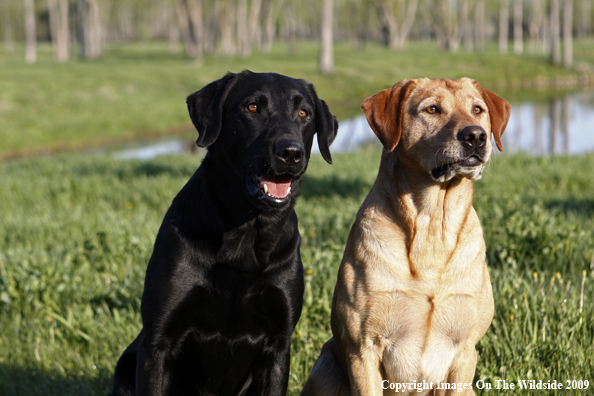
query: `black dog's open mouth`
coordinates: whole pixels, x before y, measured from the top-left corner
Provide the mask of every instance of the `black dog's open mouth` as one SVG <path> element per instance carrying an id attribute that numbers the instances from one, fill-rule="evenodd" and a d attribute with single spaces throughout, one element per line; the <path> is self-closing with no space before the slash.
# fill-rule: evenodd
<path id="1" fill-rule="evenodd" d="M 291 194 L 291 186 L 294 179 L 290 175 L 260 176 L 252 173 L 246 177 L 246 182 L 250 195 L 254 196 L 261 200 L 264 199 L 278 203 L 282 203 L 288 200 Z"/>
<path id="2" fill-rule="evenodd" d="M 453 167 L 471 167 L 480 166 L 483 164 L 479 157 L 475 155 L 473 155 L 460 161 L 453 162 L 445 164 L 439 167 L 432 170 L 431 175 L 436 179 L 438 179 L 444 175 Z"/>

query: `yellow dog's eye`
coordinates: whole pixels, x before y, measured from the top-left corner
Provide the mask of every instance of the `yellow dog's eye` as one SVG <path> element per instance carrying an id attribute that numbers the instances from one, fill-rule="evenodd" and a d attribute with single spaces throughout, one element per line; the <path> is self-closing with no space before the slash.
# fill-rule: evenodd
<path id="1" fill-rule="evenodd" d="M 427 107 L 425 111 L 431 114 L 438 113 L 439 111 L 439 109 L 434 105 Z"/>
<path id="2" fill-rule="evenodd" d="M 308 114 L 307 113 L 306 111 L 302 109 L 298 113 L 298 117 L 304 119 L 302 118 L 306 118 Z"/>
<path id="3" fill-rule="evenodd" d="M 255 113 L 257 112 L 258 108 L 258 106 L 254 103 L 250 104 L 249 103 L 248 107 L 247 107 L 250 112 Z"/>
<path id="4" fill-rule="evenodd" d="M 474 106 L 473 111 L 475 114 L 479 114 L 483 112 L 482 108 L 478 106 Z"/>

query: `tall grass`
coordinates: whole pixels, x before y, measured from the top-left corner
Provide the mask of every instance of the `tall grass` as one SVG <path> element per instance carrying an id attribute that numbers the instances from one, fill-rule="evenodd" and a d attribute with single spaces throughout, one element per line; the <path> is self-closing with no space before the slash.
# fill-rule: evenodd
<path id="1" fill-rule="evenodd" d="M 146 266 L 160 222 L 172 199 L 199 165 L 200 157 L 190 155 L 142 161 L 118 161 L 106 156 L 87 157 L 67 156 L 21 160 L 0 164 L 2 183 L 0 191 L 0 395 L 105 395 L 110 389 L 112 371 L 121 352 L 135 337 L 141 326 L 139 307 Z M 483 224 L 497 312 L 490 330 L 477 346 L 480 354 L 476 378 L 495 384 L 496 379 L 589 380 L 593 387 L 594 297 L 594 182 L 588 170 L 594 168 L 594 156 L 564 157 L 531 157 L 517 155 L 495 157 L 483 179 L 475 183 L 475 207 Z M 327 165 L 319 156 L 313 158 L 303 184 L 303 194 L 297 205 L 306 279 L 303 313 L 292 339 L 290 395 L 298 394 L 323 344 L 330 336 L 329 321 L 334 283 L 347 236 L 357 210 L 375 179 L 380 153 L 375 147 L 352 154 L 334 155 L 334 166 Z M 515 390 L 508 394 L 523 394 Z"/>

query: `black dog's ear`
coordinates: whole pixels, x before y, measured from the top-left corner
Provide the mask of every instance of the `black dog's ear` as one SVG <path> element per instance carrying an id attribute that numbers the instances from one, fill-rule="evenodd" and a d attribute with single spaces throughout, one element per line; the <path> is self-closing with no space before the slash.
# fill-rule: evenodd
<path id="1" fill-rule="evenodd" d="M 188 96 L 186 100 L 190 117 L 199 134 L 196 144 L 200 147 L 207 147 L 214 143 L 218 137 L 221 129 L 222 119 L 223 105 L 230 87 L 230 83 L 236 75 L 232 73 L 227 73 L 224 77 L 207 85 L 200 90 Z"/>
<path id="2" fill-rule="evenodd" d="M 315 90 L 312 84 L 308 84 L 313 95 L 315 103 L 315 125 L 320 152 L 323 158 L 330 164 L 332 164 L 332 160 L 330 152 L 330 146 L 336 137 L 338 129 L 338 123 L 334 115 L 331 114 L 327 105 L 323 100 L 319 99 Z"/>

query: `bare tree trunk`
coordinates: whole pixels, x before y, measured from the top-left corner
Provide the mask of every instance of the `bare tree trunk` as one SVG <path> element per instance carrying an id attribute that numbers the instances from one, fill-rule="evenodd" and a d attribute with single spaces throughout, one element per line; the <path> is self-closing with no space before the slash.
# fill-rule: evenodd
<path id="1" fill-rule="evenodd" d="M 477 0 L 475 7 L 475 37 L 476 49 L 481 52 L 484 51 L 485 39 L 485 7 L 484 0 Z"/>
<path id="2" fill-rule="evenodd" d="M 77 9 L 78 26 L 80 49 L 80 56 L 84 59 L 94 59 L 100 57 L 102 53 L 103 32 L 99 12 L 98 4 L 96 0 L 78 0 L 77 4 L 78 10 Z"/>
<path id="3" fill-rule="evenodd" d="M 455 4 L 447 0 L 437 0 L 437 4 L 434 8 L 435 19 L 435 27 L 439 45 L 441 49 L 456 52 L 459 48 L 463 33 L 463 25 L 461 21 L 468 19 L 468 14 L 470 10 L 470 0 L 463 0 L 457 10 Z"/>
<path id="4" fill-rule="evenodd" d="M 573 18 L 573 0 L 564 0 L 563 5 L 563 63 L 564 67 L 569 68 L 572 66 L 573 60 L 573 42 L 572 38 Z"/>
<path id="5" fill-rule="evenodd" d="M 203 13 L 202 0 L 175 0 L 175 7 L 179 25 L 179 29 L 184 43 L 185 52 L 188 57 L 194 58 L 198 58 L 202 57 L 204 50 L 204 38 Z"/>
<path id="6" fill-rule="evenodd" d="M 513 31 L 514 37 L 514 53 L 519 55 L 523 53 L 523 13 L 522 0 L 514 0 L 514 33 Z"/>
<path id="7" fill-rule="evenodd" d="M 191 33 L 195 47 L 195 57 L 200 59 L 203 55 L 204 51 L 204 37 L 203 14 L 203 7 L 202 0 L 186 0 L 188 11 L 189 20 L 191 25 Z"/>
<path id="8" fill-rule="evenodd" d="M 440 11 L 439 8 L 441 4 L 440 0 L 436 0 L 434 4 L 432 0 L 430 6 L 434 11 L 430 14 L 434 27 L 438 45 L 439 49 L 444 50 L 448 50 L 448 44 L 447 33 L 445 29 L 442 21 L 444 18 L 443 12 Z"/>
<path id="9" fill-rule="evenodd" d="M 529 26 L 529 33 L 528 44 L 527 49 L 528 53 L 533 54 L 536 52 L 537 45 L 541 39 L 540 34 L 542 28 L 543 20 L 543 7 L 542 0 L 532 0 L 532 6 L 530 15 Z"/>
<path id="10" fill-rule="evenodd" d="M 358 4 L 359 10 L 357 13 L 358 23 L 355 25 L 357 26 L 355 34 L 356 34 L 356 43 L 355 48 L 358 50 L 363 50 L 367 44 L 371 35 L 372 26 L 374 22 L 372 22 L 370 17 L 372 13 L 372 2 L 363 2 L 362 4 Z"/>
<path id="11" fill-rule="evenodd" d="M 249 38 L 250 44 L 254 45 L 259 51 L 262 46 L 262 38 L 261 17 L 263 2 L 262 0 L 252 0 L 249 16 L 248 26 Z"/>
<path id="12" fill-rule="evenodd" d="M 70 56 L 70 33 L 69 0 L 58 0 L 60 20 L 58 31 L 59 42 L 58 46 L 59 46 L 57 57 L 58 61 L 65 61 L 69 60 Z"/>
<path id="13" fill-rule="evenodd" d="M 401 7 L 402 13 L 404 16 L 404 20 L 401 21 L 400 25 L 401 27 L 399 37 L 399 48 L 403 48 L 406 44 L 408 40 L 412 27 L 415 21 L 417 8 L 418 4 L 418 0 L 409 0 L 406 4 L 406 8 L 403 6 Z"/>
<path id="14" fill-rule="evenodd" d="M 25 18 L 26 47 L 25 58 L 27 63 L 31 64 L 36 62 L 37 58 L 36 44 L 37 42 L 36 34 L 36 30 L 35 9 L 34 0 L 24 0 Z"/>
<path id="15" fill-rule="evenodd" d="M 577 35 L 579 38 L 583 38 L 592 33 L 592 0 L 581 0 L 579 3 L 579 10 L 577 16 L 577 25 L 576 27 L 577 31 Z"/>
<path id="16" fill-rule="evenodd" d="M 460 23 L 462 26 L 462 34 L 465 52 L 471 52 L 473 47 L 472 36 L 472 30 L 471 21 L 469 15 L 472 5 L 472 0 L 463 0 L 460 6 Z"/>
<path id="17" fill-rule="evenodd" d="M 77 0 L 77 33 L 79 45 L 80 57 L 84 60 L 87 56 L 85 26 L 86 2 L 85 0 Z"/>
<path id="18" fill-rule="evenodd" d="M 550 25 L 551 59 L 554 64 L 561 64 L 560 38 L 560 29 L 559 0 L 551 0 L 550 7 Z"/>
<path id="19" fill-rule="evenodd" d="M 390 0 L 385 0 L 381 2 L 379 7 L 381 23 L 383 24 L 382 28 L 385 29 L 386 35 L 386 39 L 385 44 L 391 49 L 397 49 L 397 23 L 393 8 Z"/>
<path id="20" fill-rule="evenodd" d="M 264 21 L 264 30 L 262 40 L 262 48 L 264 52 L 268 53 L 271 51 L 275 33 L 275 21 L 276 17 L 275 0 L 266 0 L 266 9 Z"/>
<path id="21" fill-rule="evenodd" d="M 8 2 L 4 3 L 3 17 L 4 39 L 4 43 L 5 49 L 7 53 L 13 53 L 15 48 L 14 39 L 14 27 L 12 21 L 11 16 L 9 12 Z"/>
<path id="22" fill-rule="evenodd" d="M 323 74 L 330 74 L 334 72 L 333 41 L 333 0 L 322 0 L 321 27 L 320 68 L 320 72 Z"/>
<path id="23" fill-rule="evenodd" d="M 248 7 L 247 0 L 237 0 L 237 17 L 236 28 L 238 48 L 239 55 L 244 58 L 248 57 L 251 51 L 250 49 L 250 45 L 248 27 Z"/>
<path id="24" fill-rule="evenodd" d="M 219 19 L 220 33 L 221 33 L 220 40 L 220 52 L 224 55 L 233 55 L 237 53 L 236 30 L 236 7 L 228 2 L 216 2 L 215 6 L 219 7 L 217 14 Z"/>
<path id="25" fill-rule="evenodd" d="M 415 22 L 416 17 L 417 13 L 418 0 L 409 0 L 407 3 L 406 12 L 404 13 L 405 17 L 404 21 L 402 23 L 402 30 L 400 35 L 401 43 L 401 49 L 405 46 L 408 41 L 408 37 L 410 36 L 410 32 Z"/>
<path id="26" fill-rule="evenodd" d="M 295 55 L 297 51 L 296 42 L 296 36 L 297 24 L 294 16 L 292 11 L 286 6 L 287 21 L 288 41 L 288 53 L 291 55 Z"/>
<path id="27" fill-rule="evenodd" d="M 203 4 L 203 48 L 204 54 L 215 54 L 217 49 L 217 40 L 220 39 L 218 27 L 218 19 L 216 2 L 204 1 Z"/>
<path id="28" fill-rule="evenodd" d="M 550 54 L 551 50 L 551 44 L 550 23 L 550 19 L 546 13 L 543 16 L 542 25 L 540 30 L 540 34 L 541 42 L 539 46 L 540 48 L 540 53 L 545 54 Z"/>
<path id="29" fill-rule="evenodd" d="M 58 62 L 64 62 L 69 60 L 70 50 L 69 25 L 69 9 L 68 0 L 48 0 L 48 6 L 51 34 L 53 47 L 54 57 Z"/>
<path id="30" fill-rule="evenodd" d="M 59 11 L 59 6 L 57 0 L 47 0 L 49 20 L 50 35 L 54 54 L 54 58 L 56 58 L 57 48 L 57 39 L 60 20 Z"/>
<path id="31" fill-rule="evenodd" d="M 85 26 L 88 30 L 85 36 L 87 39 L 88 57 L 94 59 L 99 57 L 102 52 L 102 29 L 99 12 L 99 8 L 97 0 L 87 0 L 88 5 L 87 10 L 87 17 L 88 21 Z"/>
<path id="32" fill-rule="evenodd" d="M 183 0 L 176 0 L 174 4 L 179 26 L 179 32 L 182 38 L 184 45 L 185 52 L 188 57 L 192 57 L 196 56 L 197 51 L 195 46 L 191 32 L 189 19 L 187 17 L 187 11 L 186 2 Z"/>
<path id="33" fill-rule="evenodd" d="M 509 9 L 508 0 L 500 0 L 499 25 L 499 53 L 507 53 L 508 47 L 508 33 L 509 13 Z"/>
<path id="34" fill-rule="evenodd" d="M 283 2 L 283 11 L 286 28 L 286 35 L 288 42 L 288 54 L 292 55 L 296 54 L 296 33 L 297 25 L 290 2 Z"/>
<path id="35" fill-rule="evenodd" d="M 387 44 L 390 49 L 395 50 L 404 48 L 408 39 L 410 32 L 415 20 L 418 0 L 399 0 L 396 11 L 393 6 L 393 1 L 389 0 L 382 0 L 378 6 L 380 13 L 380 17 L 385 28 L 387 28 Z"/>

